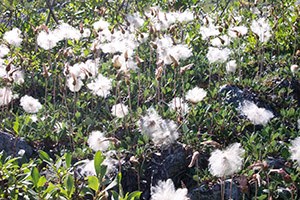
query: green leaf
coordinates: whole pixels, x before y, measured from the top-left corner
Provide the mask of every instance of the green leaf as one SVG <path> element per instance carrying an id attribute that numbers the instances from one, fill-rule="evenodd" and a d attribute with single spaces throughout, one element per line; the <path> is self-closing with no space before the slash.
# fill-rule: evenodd
<path id="1" fill-rule="evenodd" d="M 33 167 L 31 171 L 31 177 L 35 187 L 37 187 L 39 179 L 40 179 L 40 175 L 38 169 L 35 167 Z"/>
<path id="2" fill-rule="evenodd" d="M 100 168 L 100 172 L 98 176 L 100 181 L 101 180 L 102 180 L 105 175 L 107 170 L 107 166 L 105 165 L 101 165 Z"/>
<path id="3" fill-rule="evenodd" d="M 264 200 L 267 199 L 268 195 L 264 194 L 260 196 L 256 199 L 260 200 Z"/>
<path id="4" fill-rule="evenodd" d="M 139 199 L 142 192 L 138 191 L 133 191 L 135 192 L 132 192 L 127 196 L 128 193 L 126 194 L 127 198 L 126 199 L 130 200 Z"/>
<path id="5" fill-rule="evenodd" d="M 39 187 L 43 187 L 47 181 L 48 180 L 44 177 L 46 176 L 41 176 L 38 181 L 37 185 L 38 189 Z"/>
<path id="6" fill-rule="evenodd" d="M 70 168 L 71 164 L 72 157 L 71 152 L 70 154 L 69 152 L 65 154 L 66 167 L 69 168 Z"/>
<path id="7" fill-rule="evenodd" d="M 81 115 L 81 113 L 77 111 L 75 114 L 75 117 L 78 119 Z"/>
<path id="8" fill-rule="evenodd" d="M 118 185 L 118 183 L 117 176 L 103 191 L 107 191 L 112 189 L 113 188 Z"/>
<path id="9" fill-rule="evenodd" d="M 94 190 L 94 191 L 98 191 L 99 186 L 99 182 L 97 177 L 95 176 L 89 176 L 88 179 L 88 187 Z"/>
<path id="10" fill-rule="evenodd" d="M 64 185 L 65 183 L 65 187 L 67 190 L 68 195 L 71 196 L 72 192 L 73 194 L 74 183 L 74 179 L 72 175 L 68 175 L 66 179 L 65 180 Z"/>
<path id="11" fill-rule="evenodd" d="M 52 160 L 47 153 L 41 150 L 39 152 L 39 157 L 44 161 L 51 162 Z"/>
<path id="12" fill-rule="evenodd" d="M 17 116 L 16 119 L 14 123 L 13 124 L 13 130 L 16 131 L 14 132 L 18 134 L 19 132 L 19 119 Z"/>
<path id="13" fill-rule="evenodd" d="M 99 175 L 101 172 L 101 165 L 105 158 L 102 153 L 101 151 L 97 151 L 94 157 L 94 165 L 97 177 L 98 175 L 99 177 Z"/>

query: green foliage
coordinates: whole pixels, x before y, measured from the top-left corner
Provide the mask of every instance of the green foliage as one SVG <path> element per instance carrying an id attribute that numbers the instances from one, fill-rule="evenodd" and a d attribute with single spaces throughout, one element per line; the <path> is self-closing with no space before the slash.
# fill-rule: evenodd
<path id="1" fill-rule="evenodd" d="M 249 1 L 198 1 L 194 0 L 172 1 L 157 1 L 153 0 L 141 1 L 126 0 L 106 1 L 99 0 L 81 1 L 57 1 L 1 0 L 0 5 L 0 45 L 7 45 L 10 53 L 0 58 L 0 69 L 11 74 L 4 78 L 0 77 L 0 88 L 9 87 L 15 96 L 8 105 L 0 105 L 0 129 L 23 138 L 38 150 L 38 156 L 25 162 L 23 158 L 6 157 L 4 153 L 0 153 L 0 199 L 24 199 L 28 197 L 34 199 L 83 199 L 87 198 L 100 199 L 112 194 L 113 199 L 139 199 L 142 192 L 138 191 L 124 194 L 121 182 L 122 175 L 119 171 L 117 176 L 109 176 L 105 152 L 98 151 L 94 154 L 88 143 L 89 134 L 95 130 L 103 131 L 111 144 L 108 150 L 116 150 L 118 160 L 132 154 L 139 160 L 143 160 L 136 168 L 139 173 L 144 171 L 144 163 L 152 151 L 160 151 L 159 147 L 155 147 L 149 136 L 141 134 L 137 123 L 148 108 L 154 107 L 164 119 L 172 120 L 177 124 L 180 135 L 178 141 L 208 157 L 212 149 L 203 144 L 208 141 L 218 142 L 220 148 L 239 141 L 246 151 L 243 169 L 240 173 L 246 175 L 252 188 L 257 181 L 252 178 L 258 173 L 249 166 L 273 158 L 283 158 L 288 164 L 284 169 L 293 181 L 287 182 L 281 175 L 270 173 L 271 167 L 259 170 L 261 179 L 271 181 L 258 189 L 258 199 L 270 198 L 289 199 L 291 196 L 278 192 L 278 188 L 288 188 L 299 187 L 299 169 L 290 159 L 289 142 L 299 135 L 299 70 L 291 73 L 290 66 L 299 63 L 299 6 L 295 5 L 295 0 L 253 2 Z M 146 21 L 138 28 L 134 28 L 136 38 L 148 36 L 146 40 L 133 50 L 132 63 L 137 64 L 137 70 L 122 71 L 114 64 L 114 56 L 122 53 L 107 53 L 102 50 L 96 50 L 93 43 L 102 33 L 93 29 L 93 24 L 101 19 L 110 23 L 106 33 L 131 31 L 127 14 L 138 13 Z M 84 85 L 77 93 L 69 90 L 66 75 L 70 67 L 88 60 L 97 60 L 97 72 L 113 80 L 111 95 L 105 98 L 92 94 L 86 86 L 93 78 L 86 78 Z M 226 95 L 222 96 L 219 91 L 224 84 L 237 87 L 254 98 L 262 107 L 266 107 L 274 113 L 274 117 L 266 126 L 253 125 L 240 111 L 234 103 L 225 102 Z M 237 35 L 226 47 L 232 50 L 229 59 L 237 61 L 237 72 L 231 73 L 226 72 L 226 63 L 210 63 L 206 56 L 212 40 L 228 34 L 232 26 L 245 26 L 248 32 L 244 35 Z M 38 34 L 44 30 L 48 31 L 57 28 L 60 22 L 66 22 L 76 29 L 91 29 L 91 35 L 77 39 L 65 39 L 58 42 L 56 46 L 49 50 L 42 49 L 37 42 Z M 162 63 L 154 43 L 168 34 L 174 44 L 187 44 L 193 54 L 186 60 L 172 60 L 171 64 Z M 174 22 L 168 28 L 157 31 L 149 15 L 157 15 L 155 6 L 160 6 L 162 12 L 190 10 L 195 18 L 189 22 Z M 195 104 L 189 103 L 189 112 L 185 114 L 171 110 L 168 105 L 174 97 L 185 97 L 186 92 L 196 86 L 203 88 L 208 94 L 202 101 Z M 261 42 L 259 37 L 251 28 L 252 21 L 263 17 L 269 22 L 271 29 L 271 38 L 266 42 Z M 36 97 L 44 107 L 35 115 L 25 112 L 19 102 L 20 98 L 26 94 Z M 78 176 L 76 169 L 82 164 L 79 160 L 94 157 L 95 174 L 87 177 Z M 187 176 L 199 183 L 217 181 L 209 173 L 207 169 L 190 169 Z M 20 28 L 23 41 L 20 47 L 10 45 L 3 38 L 5 33 L 16 27 Z M 213 24 L 220 30 L 220 35 L 204 39 L 200 32 L 200 28 L 206 26 L 210 18 L 214 18 Z M 121 102 L 128 105 L 129 114 L 122 118 L 116 118 L 111 111 L 112 106 Z M 25 74 L 23 85 L 11 80 L 14 72 L 9 72 L 12 65 Z M 85 76 L 89 76 L 90 71 L 85 71 Z M 300 198 L 297 193 L 293 198 Z M 74 82 L 81 78 L 75 77 Z"/>

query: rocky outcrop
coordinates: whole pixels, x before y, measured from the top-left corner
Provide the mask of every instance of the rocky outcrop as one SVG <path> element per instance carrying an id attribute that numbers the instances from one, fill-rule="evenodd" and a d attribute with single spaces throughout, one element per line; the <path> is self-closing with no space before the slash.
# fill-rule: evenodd
<path id="1" fill-rule="evenodd" d="M 3 151 L 8 155 L 13 156 L 21 155 L 25 155 L 27 158 L 31 157 L 33 153 L 33 149 L 24 139 L 16 137 L 8 133 L 2 132 L 0 130 L 0 152 Z"/>

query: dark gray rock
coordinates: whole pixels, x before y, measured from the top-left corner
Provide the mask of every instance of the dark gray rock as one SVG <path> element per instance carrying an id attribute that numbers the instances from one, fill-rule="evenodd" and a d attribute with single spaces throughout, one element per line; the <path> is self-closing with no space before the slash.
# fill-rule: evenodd
<path id="1" fill-rule="evenodd" d="M 191 159 L 190 156 L 192 155 L 192 151 L 187 149 L 185 149 L 185 147 L 180 144 L 173 144 L 175 145 L 171 146 L 167 149 L 157 154 L 154 153 L 151 160 L 150 165 L 148 169 L 149 170 L 151 171 L 151 175 L 152 185 L 156 185 L 159 180 L 167 180 L 168 178 L 177 179 L 175 178 L 181 175 L 179 174 L 184 174 L 188 168 Z"/>
<path id="2" fill-rule="evenodd" d="M 15 137 L 12 135 L 8 133 L 2 132 L 0 130 L 0 152 L 3 151 L 8 155 L 17 156 L 21 149 L 22 150 L 26 151 L 24 155 L 28 158 L 31 157 L 33 153 L 33 149 L 24 139 Z"/>
<path id="3" fill-rule="evenodd" d="M 208 185 L 204 184 L 199 187 L 193 189 L 189 191 L 189 194 L 188 194 L 191 200 L 200 200 L 198 199 L 205 200 L 221 200 L 221 186 L 220 184 L 216 184 L 211 187 L 208 187 Z M 225 181 L 225 199 L 230 199 L 230 193 L 231 195 L 231 199 L 234 200 L 238 200 L 243 198 L 243 195 L 238 185 L 234 182 L 232 182 L 232 186 L 231 190 L 230 187 L 231 179 L 229 179 Z"/>
<path id="4" fill-rule="evenodd" d="M 148 159 L 143 162 L 140 170 L 143 170 L 142 176 L 138 178 L 137 171 L 132 168 L 134 167 L 129 167 L 124 171 L 122 171 L 122 183 L 124 192 L 131 192 L 138 189 L 137 183 L 139 179 L 140 186 L 140 190 L 143 191 L 141 198 L 142 200 L 146 200 L 150 199 L 150 190 L 151 186 L 156 185 L 159 180 L 166 180 L 170 178 L 172 179 L 174 183 L 176 188 L 181 186 L 181 181 L 185 178 L 191 178 L 189 177 L 185 177 L 189 169 L 188 166 L 191 160 L 192 150 L 185 147 L 181 144 L 177 143 L 161 149 L 155 153 L 151 153 L 148 157 Z"/>
<path id="5" fill-rule="evenodd" d="M 243 102 L 243 101 L 247 100 L 251 101 L 255 101 L 256 97 L 256 95 L 250 91 L 246 89 L 241 90 L 238 86 L 232 85 L 225 85 L 220 88 L 219 93 L 222 99 L 228 104 L 233 104 L 236 108 L 240 106 Z"/>
<path id="6" fill-rule="evenodd" d="M 282 159 L 284 158 L 279 158 L 267 157 L 266 161 L 269 167 L 274 169 L 278 169 L 286 167 L 285 166 L 286 160 Z"/>

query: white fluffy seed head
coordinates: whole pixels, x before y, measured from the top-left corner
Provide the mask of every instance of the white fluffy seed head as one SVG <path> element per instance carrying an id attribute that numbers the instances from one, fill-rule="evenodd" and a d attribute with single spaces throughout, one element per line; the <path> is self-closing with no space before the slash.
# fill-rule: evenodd
<path id="1" fill-rule="evenodd" d="M 187 101 L 192 102 L 190 103 L 195 103 L 195 104 L 201 101 L 206 97 L 207 93 L 204 89 L 197 87 L 194 88 L 188 91 L 185 97 Z"/>
<path id="2" fill-rule="evenodd" d="M 292 160 L 296 160 L 299 166 L 300 166 L 300 147 L 299 149 L 300 145 L 300 137 L 297 137 L 297 138 L 292 141 L 291 140 L 291 145 L 289 149 L 291 154 L 291 158 Z"/>
<path id="3" fill-rule="evenodd" d="M 110 95 L 110 91 L 112 88 L 112 80 L 106 77 L 101 74 L 98 74 L 98 76 L 95 80 L 88 84 L 87 83 L 87 87 L 91 90 L 94 95 L 100 96 L 105 98 Z"/>
<path id="4" fill-rule="evenodd" d="M 290 69 L 293 74 L 299 70 L 299 66 L 295 64 L 294 64 L 292 65 L 291 65 Z"/>
<path id="5" fill-rule="evenodd" d="M 15 45 L 13 46 L 19 47 L 21 45 L 23 38 L 22 40 L 21 34 L 21 30 L 17 28 L 14 28 L 10 31 L 5 32 L 5 33 L 3 37 L 3 39 L 7 41 L 10 45 Z"/>
<path id="6" fill-rule="evenodd" d="M 227 48 L 221 49 L 213 47 L 209 47 L 208 50 L 208 52 L 206 56 L 208 60 L 210 63 L 214 63 L 218 62 L 222 63 L 226 62 L 229 57 L 229 56 L 231 53 L 230 49 Z"/>
<path id="7" fill-rule="evenodd" d="M 113 105 L 111 111 L 112 115 L 117 117 L 120 118 L 121 118 L 125 117 L 128 113 L 128 106 L 124 105 L 126 104 L 120 103 L 119 104 Z"/>
<path id="8" fill-rule="evenodd" d="M 142 116 L 138 123 L 139 128 L 141 133 L 147 135 L 153 141 L 155 145 L 159 146 L 164 145 L 169 145 L 173 143 L 178 139 L 179 135 L 177 131 L 177 126 L 174 121 L 162 119 L 160 115 L 157 113 L 155 109 L 151 107 L 147 111 L 146 115 Z"/>
<path id="9" fill-rule="evenodd" d="M 188 200 L 187 194 L 188 190 L 186 188 L 182 189 L 180 188 L 176 190 L 173 182 L 171 179 L 169 179 L 165 181 L 159 181 L 157 185 L 155 186 L 151 186 L 151 200 Z"/>
<path id="10" fill-rule="evenodd" d="M 71 75 L 68 79 L 67 77 L 67 85 L 70 90 L 70 91 L 74 92 L 78 92 L 81 88 L 83 85 L 83 83 L 81 79 L 80 78 L 76 78 L 72 76 Z"/>
<path id="11" fill-rule="evenodd" d="M 209 170 L 211 174 L 217 177 L 224 177 L 232 175 L 240 171 L 243 162 L 243 158 L 242 157 L 244 153 L 245 152 L 240 143 L 234 143 L 222 151 L 220 150 L 216 150 L 212 152 L 210 157 L 209 160 Z"/>
<path id="12" fill-rule="evenodd" d="M 30 96 L 26 95 L 24 96 L 20 99 L 20 104 L 25 111 L 25 112 L 30 113 L 37 113 L 42 107 L 41 103 L 36 99 Z"/>
<path id="13" fill-rule="evenodd" d="M 230 60 L 228 63 L 227 61 L 226 68 L 227 73 L 235 73 L 237 67 L 236 60 Z"/>
<path id="14" fill-rule="evenodd" d="M 267 20 L 268 19 L 262 18 L 257 19 L 259 20 L 253 20 L 251 25 L 250 27 L 253 32 L 259 37 L 260 42 L 267 42 L 270 38 L 272 36 L 271 33 L 271 28 Z"/>
<path id="15" fill-rule="evenodd" d="M 266 125 L 274 116 L 272 112 L 264 108 L 260 108 L 253 102 L 249 101 L 245 100 L 247 101 L 244 101 L 240 109 L 243 114 L 246 115 L 249 120 L 255 125 Z"/>
<path id="16" fill-rule="evenodd" d="M 97 131 L 93 131 L 89 136 L 87 143 L 88 143 L 89 147 L 95 151 L 106 151 L 109 147 L 110 143 L 106 137 L 105 136 L 103 132 Z"/>

